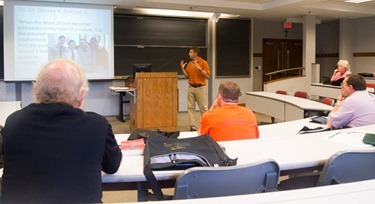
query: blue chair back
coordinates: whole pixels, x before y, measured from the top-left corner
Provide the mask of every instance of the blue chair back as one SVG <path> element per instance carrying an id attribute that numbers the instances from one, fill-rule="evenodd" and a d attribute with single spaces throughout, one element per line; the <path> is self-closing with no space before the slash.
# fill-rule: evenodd
<path id="1" fill-rule="evenodd" d="M 321 186 L 333 184 L 347 183 L 351 182 L 367 180 L 371 179 L 375 179 L 375 150 L 364 150 L 362 151 L 341 151 L 331 156 L 325 165 L 320 176 L 318 181 L 317 186 Z"/>
<path id="2" fill-rule="evenodd" d="M 225 167 L 196 167 L 188 169 L 177 178 L 175 188 L 174 199 L 182 199 L 199 198 L 212 197 L 236 195 L 256 193 L 272 191 L 276 190 L 279 176 L 279 166 L 273 159 L 266 159 L 255 163 L 244 165 Z"/>

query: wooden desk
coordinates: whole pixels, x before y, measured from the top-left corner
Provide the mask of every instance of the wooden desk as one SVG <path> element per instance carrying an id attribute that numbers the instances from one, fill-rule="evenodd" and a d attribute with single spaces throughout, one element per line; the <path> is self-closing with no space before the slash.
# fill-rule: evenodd
<path id="1" fill-rule="evenodd" d="M 363 131 L 375 132 L 375 125 L 348 129 L 300 135 L 296 135 L 282 136 L 270 138 L 243 140 L 218 142 L 224 146 L 229 157 L 234 158 L 238 157 L 238 165 L 252 163 L 267 158 L 272 158 L 278 163 L 282 172 L 316 167 L 324 165 L 326 161 L 330 156 L 339 151 L 353 149 L 375 148 L 371 146 L 362 147 L 340 143 L 326 139 L 328 135 L 342 131 L 364 130 Z M 143 174 L 143 156 L 123 156 L 119 170 L 114 174 L 102 174 L 102 182 L 105 184 L 122 184 L 121 189 L 127 189 L 129 185 L 138 190 L 139 201 L 144 200 L 145 184 L 146 179 Z M 182 171 L 155 171 L 156 178 L 160 181 L 175 180 Z M 119 143 L 129 136 L 125 134 L 120 135 L 115 135 Z M 194 132 L 181 133 L 183 137 L 198 135 Z"/>
<path id="2" fill-rule="evenodd" d="M 305 118 L 305 112 L 308 111 L 322 112 L 326 111 L 330 111 L 333 107 L 319 102 L 287 95 L 278 94 L 269 92 L 246 92 L 246 106 L 252 110 L 252 111 L 260 113 L 271 116 L 283 121 L 291 121 Z"/>
<path id="3" fill-rule="evenodd" d="M 124 122 L 125 122 L 125 120 L 123 112 L 123 104 L 126 103 L 130 103 L 130 101 L 129 100 L 125 100 L 126 94 L 131 94 L 129 95 L 134 96 L 135 94 L 135 90 L 137 89 L 130 87 L 109 87 L 110 90 L 114 92 L 119 94 L 119 113 L 116 117 L 119 121 Z"/>
<path id="4" fill-rule="evenodd" d="M 194 204 L 219 203 L 246 203 L 267 204 L 271 203 L 276 204 L 322 204 L 329 203 L 352 204 L 352 203 L 369 204 L 373 204 L 373 196 L 375 192 L 375 180 L 363 181 L 336 185 L 324 186 L 320 187 L 285 191 L 274 192 L 253 194 L 233 196 L 218 197 L 197 199 L 191 200 L 192 199 L 165 201 L 161 201 L 151 202 L 154 204 L 168 204 L 172 203 L 179 204 L 196 203 Z"/>

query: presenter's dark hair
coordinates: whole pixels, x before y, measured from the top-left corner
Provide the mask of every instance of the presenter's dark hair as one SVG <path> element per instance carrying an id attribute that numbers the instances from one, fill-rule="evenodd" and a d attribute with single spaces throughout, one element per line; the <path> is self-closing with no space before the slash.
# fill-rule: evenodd
<path id="1" fill-rule="evenodd" d="M 352 74 L 347 77 L 347 86 L 348 86 L 352 85 L 353 89 L 357 91 L 362 90 L 366 90 L 367 86 L 366 88 L 366 82 L 364 78 L 360 75 L 354 74 Z"/>

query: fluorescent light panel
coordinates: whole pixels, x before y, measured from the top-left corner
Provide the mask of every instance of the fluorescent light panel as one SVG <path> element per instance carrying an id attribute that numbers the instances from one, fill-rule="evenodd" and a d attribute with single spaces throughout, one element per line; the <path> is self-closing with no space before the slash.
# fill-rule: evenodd
<path id="1" fill-rule="evenodd" d="M 196 17 L 200 17 L 207 18 L 212 17 L 214 13 L 212 12 L 203 12 L 193 11 L 175 10 L 161 9 L 143 8 L 135 8 L 133 9 L 142 12 L 140 13 L 147 14 L 156 15 L 171 16 L 188 17 L 192 17 L 192 16 Z M 225 14 L 221 14 L 221 17 L 237 17 L 240 15 Z"/>
<path id="2" fill-rule="evenodd" d="M 373 1 L 374 0 L 346 0 L 343 2 L 350 3 L 361 3 Z"/>

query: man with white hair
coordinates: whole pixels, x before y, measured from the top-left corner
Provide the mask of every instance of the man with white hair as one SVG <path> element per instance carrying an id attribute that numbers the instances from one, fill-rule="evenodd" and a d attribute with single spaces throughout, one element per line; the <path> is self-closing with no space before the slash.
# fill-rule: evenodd
<path id="1" fill-rule="evenodd" d="M 88 90 L 88 82 L 80 65 L 72 61 L 61 59 L 49 63 L 44 66 L 37 77 L 33 90 L 36 102 L 31 104 L 12 114 L 7 119 L 3 131 L 3 141 L 4 173 L 2 179 L 1 203 L 96 203 L 101 202 L 102 194 L 102 186 L 101 177 L 102 171 L 112 174 L 118 170 L 121 161 L 122 155 L 113 134 L 111 126 L 104 117 L 92 112 L 83 112 L 84 98 Z"/>

